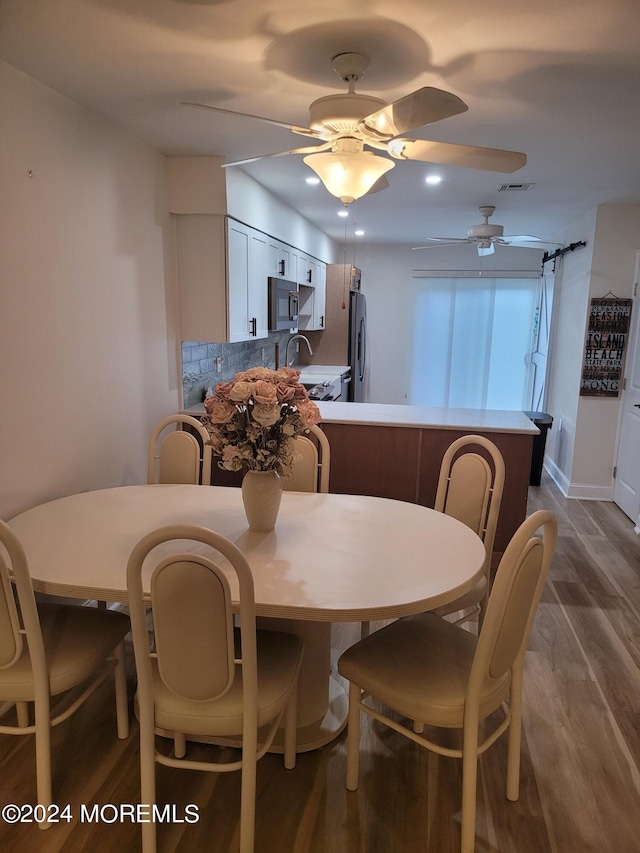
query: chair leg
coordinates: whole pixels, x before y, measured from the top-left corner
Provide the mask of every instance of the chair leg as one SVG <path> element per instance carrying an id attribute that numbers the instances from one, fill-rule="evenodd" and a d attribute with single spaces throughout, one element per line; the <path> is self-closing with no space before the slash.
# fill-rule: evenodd
<path id="1" fill-rule="evenodd" d="M 156 799 L 155 762 L 155 736 L 153 718 L 153 713 L 147 714 L 142 707 L 140 713 L 140 765 L 141 787 L 141 803 L 150 806 L 154 804 Z M 142 822 L 142 853 L 156 853 L 156 826 L 154 821 Z"/>
<path id="2" fill-rule="evenodd" d="M 27 702 L 16 702 L 15 704 L 17 721 L 17 725 L 22 728 L 29 726 L 29 706 Z"/>
<path id="3" fill-rule="evenodd" d="M 483 625 L 487 606 L 489 598 L 488 592 L 479 603 L 480 611 L 479 609 L 478 624 L 478 635 L 479 635 Z"/>
<path id="4" fill-rule="evenodd" d="M 256 778 L 257 764 L 257 730 L 249 732 L 243 731 L 241 794 L 240 823 L 240 846 L 239 853 L 254 853 L 255 819 Z"/>
<path id="5" fill-rule="evenodd" d="M 46 813 L 52 803 L 51 760 L 50 741 L 51 729 L 48 702 L 44 708 L 36 699 L 35 714 L 35 739 L 37 803 L 44 808 Z M 47 821 L 37 823 L 39 828 L 44 830 L 50 827 L 51 823 Z"/>
<path id="6" fill-rule="evenodd" d="M 465 721 L 463 740 L 462 771 L 462 802 L 461 825 L 461 853 L 474 853 L 475 843 L 476 802 L 477 784 L 478 744 L 478 721 L 477 717 L 471 722 Z"/>
<path id="7" fill-rule="evenodd" d="M 522 669 L 513 669 L 509 704 L 511 715 L 511 720 L 509 728 L 507 764 L 507 780 L 506 795 L 508 800 L 515 801 L 519 798 L 519 787 L 521 744 L 522 696 Z"/>
<path id="8" fill-rule="evenodd" d="M 285 725 L 284 738 L 284 764 L 286 769 L 293 769 L 296 764 L 297 724 L 297 679 L 296 684 L 293 689 L 286 708 L 284 721 Z"/>
<path id="9" fill-rule="evenodd" d="M 118 739 L 126 739 L 129 735 L 129 718 L 125 660 L 124 641 L 118 645 L 114 651 L 115 665 L 114 677 L 115 685 L 117 728 Z"/>
<path id="10" fill-rule="evenodd" d="M 186 737 L 185 733 L 179 732 L 174 732 L 174 754 L 176 758 L 184 758 L 186 754 Z"/>
<path id="11" fill-rule="evenodd" d="M 360 707 L 361 691 L 359 686 L 350 682 L 349 693 L 349 710 L 347 734 L 347 754 L 346 785 L 347 789 L 353 791 L 358 788 L 360 736 Z"/>

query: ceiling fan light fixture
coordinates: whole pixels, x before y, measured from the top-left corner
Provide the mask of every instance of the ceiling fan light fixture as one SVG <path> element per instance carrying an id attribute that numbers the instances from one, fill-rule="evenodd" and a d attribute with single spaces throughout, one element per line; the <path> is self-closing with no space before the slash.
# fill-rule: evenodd
<path id="1" fill-rule="evenodd" d="M 345 204 L 349 204 L 367 193 L 381 176 L 394 167 L 394 163 L 388 159 L 374 155 L 370 152 L 356 152 L 340 151 L 308 155 L 302 159 L 319 177 L 328 191 L 341 200 Z"/>
<path id="2" fill-rule="evenodd" d="M 495 253 L 495 248 L 493 243 L 489 240 L 486 240 L 477 242 L 477 251 L 479 256 L 485 256 Z"/>

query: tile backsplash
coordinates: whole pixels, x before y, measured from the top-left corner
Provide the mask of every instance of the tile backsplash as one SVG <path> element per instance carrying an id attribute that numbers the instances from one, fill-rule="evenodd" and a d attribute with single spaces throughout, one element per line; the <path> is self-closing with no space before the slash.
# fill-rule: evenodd
<path id="1" fill-rule="evenodd" d="M 183 408 L 188 409 L 201 403 L 206 390 L 214 387 L 218 382 L 231 380 L 237 372 L 256 366 L 265 366 L 273 369 L 276 365 L 276 344 L 280 349 L 280 366 L 284 366 L 285 348 L 291 333 L 285 332 L 270 332 L 268 337 L 244 342 L 230 343 L 182 342 L 182 366 Z"/>

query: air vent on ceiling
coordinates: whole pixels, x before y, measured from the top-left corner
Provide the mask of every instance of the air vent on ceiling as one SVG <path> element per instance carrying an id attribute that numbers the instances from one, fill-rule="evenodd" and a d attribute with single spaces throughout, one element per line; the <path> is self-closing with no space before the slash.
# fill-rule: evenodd
<path id="1" fill-rule="evenodd" d="M 519 192 L 532 190 L 535 186 L 535 183 L 511 183 L 507 184 L 503 184 L 498 187 L 498 192 Z"/>

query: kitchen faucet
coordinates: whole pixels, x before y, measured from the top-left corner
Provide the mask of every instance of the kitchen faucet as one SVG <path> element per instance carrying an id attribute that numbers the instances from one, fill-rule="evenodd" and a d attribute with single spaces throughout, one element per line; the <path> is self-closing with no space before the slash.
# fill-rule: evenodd
<path id="1" fill-rule="evenodd" d="M 289 362 L 289 347 L 292 342 L 296 340 L 301 340 L 305 342 L 307 346 L 309 354 L 313 356 L 313 351 L 310 343 L 306 336 L 296 333 L 289 338 L 286 344 L 285 355 L 285 365 L 288 366 L 293 362 L 293 358 Z"/>

